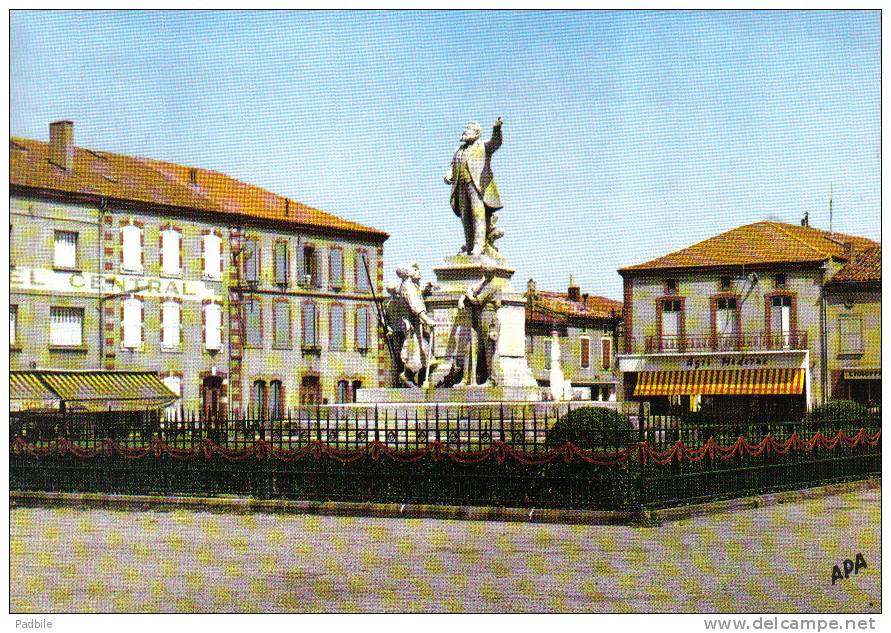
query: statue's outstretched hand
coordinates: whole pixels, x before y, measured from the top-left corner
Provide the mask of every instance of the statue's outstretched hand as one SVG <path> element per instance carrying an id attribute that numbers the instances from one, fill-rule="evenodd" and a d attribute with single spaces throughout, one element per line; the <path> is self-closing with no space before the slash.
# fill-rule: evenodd
<path id="1" fill-rule="evenodd" d="M 494 127 L 498 127 L 502 126 L 503 122 L 503 121 L 502 117 L 498 116 L 494 124 Z"/>

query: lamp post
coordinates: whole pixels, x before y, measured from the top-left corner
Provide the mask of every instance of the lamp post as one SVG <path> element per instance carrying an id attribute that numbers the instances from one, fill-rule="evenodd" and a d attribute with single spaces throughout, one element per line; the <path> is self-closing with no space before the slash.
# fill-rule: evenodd
<path id="1" fill-rule="evenodd" d="M 104 313 L 103 308 L 105 302 L 112 299 L 116 299 L 133 295 L 148 290 L 148 286 L 142 286 L 131 290 L 104 295 L 100 294 L 98 298 L 99 322 L 99 369 L 104 371 L 106 366 L 105 355 Z"/>
<path id="2" fill-rule="evenodd" d="M 229 239 L 232 275 L 227 282 L 228 290 L 227 294 L 229 303 L 233 298 L 233 291 L 236 300 L 239 304 L 242 296 L 240 259 L 244 248 L 245 238 L 243 230 L 239 227 L 232 227 L 230 231 Z M 228 370 L 229 392 L 227 396 L 228 406 L 231 418 L 232 406 L 231 391 L 234 383 L 233 378 L 233 356 L 232 333 L 232 315 L 231 306 L 227 306 L 229 328 L 228 351 Z M 239 370 L 237 379 L 240 383 L 240 358 L 239 361 Z"/>

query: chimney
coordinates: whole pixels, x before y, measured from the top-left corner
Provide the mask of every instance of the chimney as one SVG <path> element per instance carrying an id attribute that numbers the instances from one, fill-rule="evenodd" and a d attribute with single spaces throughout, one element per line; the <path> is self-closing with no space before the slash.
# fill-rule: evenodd
<path id="1" fill-rule="evenodd" d="M 583 293 L 581 296 L 582 300 L 582 302 L 586 307 L 588 303 L 589 294 L 587 293 Z"/>
<path id="2" fill-rule="evenodd" d="M 801 221 L 801 226 L 805 227 L 809 227 L 809 219 L 808 212 L 806 211 Z"/>
<path id="3" fill-rule="evenodd" d="M 854 243 L 849 241 L 843 244 L 844 251 L 844 255 L 849 264 L 854 262 L 855 256 Z"/>
<path id="4" fill-rule="evenodd" d="M 536 284 L 535 280 L 530 278 L 527 283 L 527 294 L 531 297 L 535 295 L 536 291 Z"/>
<path id="5" fill-rule="evenodd" d="M 574 284 L 574 275 L 570 274 L 569 286 L 568 291 L 568 298 L 573 301 L 580 301 L 580 288 Z"/>
<path id="6" fill-rule="evenodd" d="M 75 151 L 73 140 L 73 121 L 63 120 L 50 123 L 49 161 L 57 166 L 67 171 L 73 170 Z"/>

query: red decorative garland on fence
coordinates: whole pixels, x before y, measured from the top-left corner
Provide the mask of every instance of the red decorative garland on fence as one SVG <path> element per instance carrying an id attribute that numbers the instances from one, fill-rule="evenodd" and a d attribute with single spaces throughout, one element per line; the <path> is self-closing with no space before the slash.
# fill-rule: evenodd
<path id="1" fill-rule="evenodd" d="M 525 465 L 542 465 L 560 459 L 569 464 L 577 458 L 587 463 L 600 466 L 615 466 L 635 457 L 640 463 L 669 464 L 672 460 L 698 462 L 706 457 L 726 459 L 748 456 L 757 457 L 765 453 L 783 455 L 793 451 L 809 453 L 817 449 L 832 450 L 838 447 L 876 446 L 880 442 L 881 430 L 870 436 L 863 427 L 853 438 L 840 431 L 830 438 L 819 431 L 806 441 L 795 433 L 782 442 L 769 434 L 754 445 L 742 436 L 729 446 L 722 446 L 711 436 L 700 448 L 691 448 L 680 440 L 664 451 L 657 451 L 646 441 L 635 443 L 625 449 L 613 452 L 585 450 L 569 442 L 544 452 L 528 452 L 519 450 L 503 442 L 495 442 L 488 448 L 476 451 L 459 450 L 437 440 L 415 450 L 397 450 L 380 441 L 373 441 L 359 449 L 339 449 L 320 441 L 311 441 L 301 448 L 283 449 L 266 440 L 257 440 L 252 445 L 239 449 L 226 448 L 208 439 L 191 448 L 176 448 L 158 438 L 153 438 L 147 447 L 128 447 L 110 439 L 104 439 L 96 447 L 84 448 L 65 438 L 60 438 L 45 446 L 35 446 L 18 435 L 11 442 L 11 453 L 18 455 L 27 455 L 38 458 L 54 455 L 88 459 L 100 456 L 120 456 L 131 459 L 168 457 L 179 461 L 202 457 L 208 459 L 217 456 L 228 461 L 240 461 L 251 458 L 262 459 L 269 457 L 286 462 L 311 457 L 316 460 L 327 458 L 343 463 L 355 462 L 367 457 L 375 461 L 384 457 L 398 463 L 415 463 L 429 457 L 436 462 L 446 459 L 462 464 L 478 464 L 494 458 L 499 464 L 511 459 Z"/>

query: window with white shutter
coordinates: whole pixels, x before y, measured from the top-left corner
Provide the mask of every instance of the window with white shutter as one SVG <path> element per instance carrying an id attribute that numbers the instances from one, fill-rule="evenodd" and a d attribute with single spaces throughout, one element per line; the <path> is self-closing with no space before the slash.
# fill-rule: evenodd
<path id="1" fill-rule="evenodd" d="M 371 287 L 369 280 L 369 274 L 375 274 L 371 268 L 371 264 L 368 253 L 364 250 L 359 250 L 356 255 L 356 288 L 360 291 L 370 291 Z"/>
<path id="2" fill-rule="evenodd" d="M 274 346 L 277 348 L 286 348 L 291 346 L 290 331 L 291 324 L 290 315 L 290 307 L 288 303 L 283 301 L 278 301 L 273 304 L 274 338 Z"/>
<path id="3" fill-rule="evenodd" d="M 302 313 L 303 317 L 303 339 L 302 346 L 305 348 L 318 348 L 317 323 L 317 309 L 315 303 L 309 302 L 304 304 Z"/>
<path id="4" fill-rule="evenodd" d="M 162 324 L 161 339 L 162 347 L 168 349 L 174 349 L 180 347 L 181 315 L 181 307 L 178 302 L 168 300 L 161 303 L 161 316 Z"/>
<path id="5" fill-rule="evenodd" d="M 262 309 L 261 300 L 255 296 L 253 297 L 247 297 L 244 302 L 245 326 L 245 345 L 253 347 L 258 347 L 262 346 Z"/>
<path id="6" fill-rule="evenodd" d="M 142 229 L 134 224 L 130 224 L 122 227 L 122 269 L 135 272 L 142 272 Z"/>
<path id="7" fill-rule="evenodd" d="M 242 256 L 244 277 L 244 281 L 254 283 L 259 281 L 260 273 L 260 251 L 258 243 L 256 239 L 246 239 L 244 245 L 244 250 Z"/>
<path id="8" fill-rule="evenodd" d="M 222 346 L 222 309 L 220 305 L 216 303 L 208 303 L 204 305 L 204 315 L 205 345 L 207 350 L 219 350 Z"/>
<path id="9" fill-rule="evenodd" d="M 56 346 L 79 346 L 83 344 L 83 319 L 84 313 L 82 308 L 50 307 L 50 344 Z"/>
<path id="10" fill-rule="evenodd" d="M 330 269 L 329 276 L 329 281 L 330 289 L 335 290 L 341 290 L 343 287 L 343 251 L 338 248 L 331 248 L 329 256 Z"/>
<path id="11" fill-rule="evenodd" d="M 77 268 L 77 249 L 78 233 L 67 231 L 54 231 L 54 268 L 71 270 Z"/>
<path id="12" fill-rule="evenodd" d="M 343 305 L 335 304 L 330 307 L 330 349 L 334 351 L 343 351 L 345 348 L 345 311 Z"/>
<path id="13" fill-rule="evenodd" d="M 122 347 L 129 349 L 134 349 L 142 346 L 142 301 L 137 298 L 133 297 L 127 299 L 122 302 L 123 308 L 123 336 Z"/>
<path id="14" fill-rule="evenodd" d="M 162 381 L 167 387 L 179 397 L 179 399 L 167 406 L 165 410 L 165 418 L 169 420 L 178 418 L 179 411 L 182 393 L 182 378 L 179 376 L 171 375 L 163 378 Z"/>
<path id="15" fill-rule="evenodd" d="M 221 269 L 220 265 L 221 259 L 221 238 L 217 235 L 211 233 L 203 235 L 203 250 L 204 268 L 203 275 L 209 278 L 217 280 L 221 278 Z"/>
<path id="16" fill-rule="evenodd" d="M 179 275 L 181 272 L 180 251 L 181 243 L 181 236 L 180 232 L 171 228 L 161 231 L 161 273 L 167 275 Z"/>
<path id="17" fill-rule="evenodd" d="M 366 351 L 369 346 L 369 312 L 368 308 L 364 306 L 359 306 L 356 311 L 356 349 L 360 351 Z"/>

